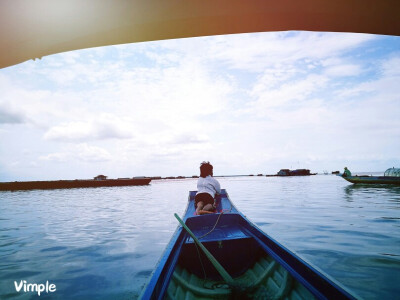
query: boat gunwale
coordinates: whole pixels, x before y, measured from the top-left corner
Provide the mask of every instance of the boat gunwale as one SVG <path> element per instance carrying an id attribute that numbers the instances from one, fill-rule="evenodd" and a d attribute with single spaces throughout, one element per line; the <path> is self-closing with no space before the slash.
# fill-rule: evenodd
<path id="1" fill-rule="evenodd" d="M 154 291 L 161 275 L 164 269 L 167 265 L 166 263 L 171 254 L 173 249 L 176 247 L 176 243 L 179 237 L 181 237 L 183 243 L 185 239 L 187 234 L 183 231 L 183 227 L 178 224 L 171 238 L 159 259 L 156 264 L 154 269 L 150 276 L 150 280 L 146 284 L 143 289 L 139 299 L 148 299 L 153 298 Z M 165 293 L 170 281 L 172 277 L 172 273 L 167 282 L 163 284 L 161 295 Z M 190 193 L 189 196 L 185 211 L 185 216 L 190 204 Z M 179 257 L 181 250 L 180 246 L 177 257 Z"/>
<path id="2" fill-rule="evenodd" d="M 381 184 L 396 185 L 400 185 L 400 177 L 392 176 L 374 176 L 364 175 L 362 176 L 339 176 L 341 177 L 347 181 L 354 184 Z"/>
<path id="3" fill-rule="evenodd" d="M 332 295 L 331 291 L 335 291 L 335 299 L 356 299 L 344 286 L 327 274 L 309 262 L 299 256 L 293 251 L 288 249 L 265 233 L 254 224 L 249 222 L 249 226 L 253 227 L 257 234 L 252 234 L 252 237 L 256 239 L 259 246 L 271 256 L 275 260 L 299 282 L 314 295 L 317 299 L 326 299 L 326 296 L 319 291 L 316 286 L 315 281 L 312 283 L 311 279 L 316 279 L 321 282 L 319 285 L 321 289 L 325 290 L 324 286 L 330 290 L 325 294 L 330 296 Z M 291 263 L 288 263 L 288 258 L 290 259 Z M 296 268 L 292 267 L 295 263 Z"/>

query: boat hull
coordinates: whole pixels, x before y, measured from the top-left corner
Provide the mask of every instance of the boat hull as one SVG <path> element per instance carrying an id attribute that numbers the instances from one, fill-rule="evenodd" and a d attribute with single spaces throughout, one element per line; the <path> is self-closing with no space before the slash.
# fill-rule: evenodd
<path id="1" fill-rule="evenodd" d="M 32 190 L 35 189 L 59 189 L 78 188 L 101 187 L 124 186 L 147 185 L 150 183 L 151 179 L 149 178 L 136 178 L 132 179 L 117 179 L 95 180 L 70 180 L 48 181 L 37 181 L 15 182 L 4 182 L 0 183 L 0 191 Z"/>
<path id="2" fill-rule="evenodd" d="M 400 177 L 384 176 L 349 176 L 347 177 L 342 177 L 346 180 L 352 183 L 357 184 L 383 184 L 400 185 Z"/>
<path id="3" fill-rule="evenodd" d="M 195 243 L 186 230 L 179 226 L 168 245 L 142 294 L 140 299 L 229 299 L 233 297 L 242 298 L 277 299 L 287 298 L 292 299 L 353 299 L 353 296 L 337 283 L 312 266 L 301 259 L 264 233 L 237 210 L 230 200 L 225 190 L 222 190 L 221 197 L 217 201 L 217 213 L 199 216 L 195 215 L 194 200 L 195 192 L 190 192 L 187 209 L 183 219 L 186 225 L 234 280 L 234 285 L 228 284 L 222 280 L 220 274 Z"/>

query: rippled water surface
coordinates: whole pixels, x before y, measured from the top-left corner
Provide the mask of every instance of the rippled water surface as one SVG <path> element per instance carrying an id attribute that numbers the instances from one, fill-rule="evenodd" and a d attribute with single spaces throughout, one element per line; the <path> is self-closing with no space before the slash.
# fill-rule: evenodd
<path id="1" fill-rule="evenodd" d="M 36 299 L 35 293 L 16 292 L 13 281 L 25 280 L 29 283 L 44 283 L 48 281 L 56 285 L 56 292 L 40 296 L 46 299 L 133 299 L 137 298 L 177 226 L 173 213 L 183 214 L 186 206 L 188 191 L 196 189 L 196 179 L 154 181 L 148 186 L 55 190 L 42 190 L 11 192 L 0 192 L 0 299 Z M 288 248 L 338 281 L 364 299 L 394 299 L 400 295 L 400 187 L 390 186 L 355 186 L 336 176 L 326 175 L 303 177 L 242 177 L 218 178 L 237 208 L 264 231 Z"/>

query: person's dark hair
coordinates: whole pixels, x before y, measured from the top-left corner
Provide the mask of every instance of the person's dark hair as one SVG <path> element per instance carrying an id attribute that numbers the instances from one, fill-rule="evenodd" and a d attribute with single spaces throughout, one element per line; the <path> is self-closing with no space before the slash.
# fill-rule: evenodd
<path id="1" fill-rule="evenodd" d="M 206 178 L 208 175 L 213 175 L 213 167 L 209 162 L 205 162 L 205 161 L 201 163 L 200 168 L 200 177 Z"/>

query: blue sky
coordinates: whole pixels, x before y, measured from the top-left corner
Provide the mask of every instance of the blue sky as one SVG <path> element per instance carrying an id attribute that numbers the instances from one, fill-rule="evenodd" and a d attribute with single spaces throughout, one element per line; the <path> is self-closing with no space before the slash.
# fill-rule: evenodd
<path id="1" fill-rule="evenodd" d="M 281 168 L 307 168 L 314 172 L 342 170 L 345 165 L 354 171 L 381 171 L 394 166 L 400 167 L 400 37 L 347 33 L 293 32 L 268 32 L 147 42 L 81 50 L 49 56 L 0 70 L 0 181 L 90 178 L 102 173 L 110 177 L 197 175 L 200 161 L 207 160 L 214 164 L 215 175 L 252 174 L 274 174 Z"/>

